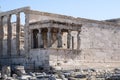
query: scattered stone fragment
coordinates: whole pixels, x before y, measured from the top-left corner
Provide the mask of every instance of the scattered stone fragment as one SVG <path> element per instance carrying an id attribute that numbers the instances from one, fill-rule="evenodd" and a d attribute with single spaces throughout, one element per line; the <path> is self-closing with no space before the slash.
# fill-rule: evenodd
<path id="1" fill-rule="evenodd" d="M 7 79 L 6 78 L 11 76 L 11 71 L 10 66 L 3 66 L 2 69 L 1 76 L 3 79 Z"/>
<path id="2" fill-rule="evenodd" d="M 25 75 L 26 73 L 24 67 L 25 66 L 16 66 L 15 69 L 15 73 L 19 76 Z"/>

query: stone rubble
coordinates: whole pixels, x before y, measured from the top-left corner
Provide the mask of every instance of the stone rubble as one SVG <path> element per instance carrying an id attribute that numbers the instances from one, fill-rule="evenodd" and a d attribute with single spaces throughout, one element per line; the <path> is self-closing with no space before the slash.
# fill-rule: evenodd
<path id="1" fill-rule="evenodd" d="M 91 69 L 85 69 L 75 70 L 61 71 L 57 71 L 53 73 L 49 72 L 51 73 L 47 72 L 26 72 L 24 68 L 24 66 L 17 66 L 16 65 L 15 70 L 14 72 L 16 73 L 12 73 L 10 66 L 3 66 L 2 70 L 0 74 L 1 78 L 0 80 L 120 80 L 120 69 L 118 68 L 113 69 L 109 70 L 105 69 L 107 70 Z"/>
<path id="2" fill-rule="evenodd" d="M 1 73 L 1 77 L 6 79 L 6 78 L 11 76 L 11 71 L 10 66 L 3 66 L 2 69 Z"/>

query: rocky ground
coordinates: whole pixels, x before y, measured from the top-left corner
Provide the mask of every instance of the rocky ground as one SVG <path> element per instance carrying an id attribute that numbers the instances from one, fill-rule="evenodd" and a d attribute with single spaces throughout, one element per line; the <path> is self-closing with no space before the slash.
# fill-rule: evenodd
<path id="1" fill-rule="evenodd" d="M 11 71 L 9 66 L 4 66 L 1 71 L 1 80 L 120 80 L 120 70 L 119 68 L 111 69 L 104 69 L 106 70 L 100 69 L 83 69 L 67 70 L 58 70 L 60 71 L 53 70 L 45 72 L 30 72 L 26 73 L 24 69 L 24 66 L 18 66 L 15 68 L 15 72 L 14 73 L 12 72 Z"/>

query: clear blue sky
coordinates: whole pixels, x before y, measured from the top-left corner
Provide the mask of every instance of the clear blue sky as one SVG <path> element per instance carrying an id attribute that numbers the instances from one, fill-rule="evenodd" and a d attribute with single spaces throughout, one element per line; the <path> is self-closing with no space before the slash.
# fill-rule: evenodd
<path id="1" fill-rule="evenodd" d="M 79 17 L 91 19 L 102 20 L 114 18 L 120 18 L 120 0 L 0 0 L 0 6 L 1 6 L 0 10 L 3 11 L 7 11 L 12 9 L 28 6 L 30 6 L 32 10 L 33 9 L 46 12 L 61 14 L 77 17 Z"/>

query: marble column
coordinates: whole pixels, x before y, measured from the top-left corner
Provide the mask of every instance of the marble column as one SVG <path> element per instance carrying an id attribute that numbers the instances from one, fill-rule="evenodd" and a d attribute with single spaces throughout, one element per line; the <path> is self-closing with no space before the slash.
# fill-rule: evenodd
<path id="1" fill-rule="evenodd" d="M 67 48 L 69 49 L 71 45 L 71 32 L 72 31 L 68 30 L 67 39 Z"/>
<path id="2" fill-rule="evenodd" d="M 24 37 L 25 35 L 24 39 L 25 37 L 24 41 L 25 39 L 24 44 L 25 52 L 27 56 L 29 56 L 29 52 L 31 47 L 30 44 L 29 33 L 30 35 L 29 26 L 29 15 L 27 11 L 25 13 L 25 20 L 24 33 Z"/>
<path id="3" fill-rule="evenodd" d="M 38 47 L 40 48 L 44 48 L 43 39 L 41 31 L 41 29 L 39 29 L 38 38 Z"/>
<path id="4" fill-rule="evenodd" d="M 16 47 L 17 55 L 20 55 L 20 13 L 17 13 L 16 16 L 17 16 L 16 25 Z"/>
<path id="5" fill-rule="evenodd" d="M 31 49 L 35 48 L 32 46 L 34 45 L 33 40 L 33 30 L 30 31 L 31 37 L 30 36 L 31 42 Z"/>
<path id="6" fill-rule="evenodd" d="M 3 54 L 3 39 L 4 35 L 3 26 L 3 17 L 0 17 L 0 56 L 4 55 Z"/>
<path id="7" fill-rule="evenodd" d="M 62 40 L 61 29 L 59 29 L 57 36 L 58 45 L 57 46 L 58 48 L 62 47 Z"/>
<path id="8" fill-rule="evenodd" d="M 79 51 L 81 43 L 80 35 L 80 31 L 78 31 L 77 38 L 77 48 Z"/>
<path id="9" fill-rule="evenodd" d="M 51 47 L 51 28 L 48 28 L 47 37 L 47 46 L 48 48 Z"/>
<path id="10" fill-rule="evenodd" d="M 11 15 L 8 15 L 7 18 L 7 28 L 8 26 L 7 33 L 8 31 L 7 36 L 7 53 L 10 57 L 11 55 L 11 44 L 12 32 L 11 19 Z"/>

